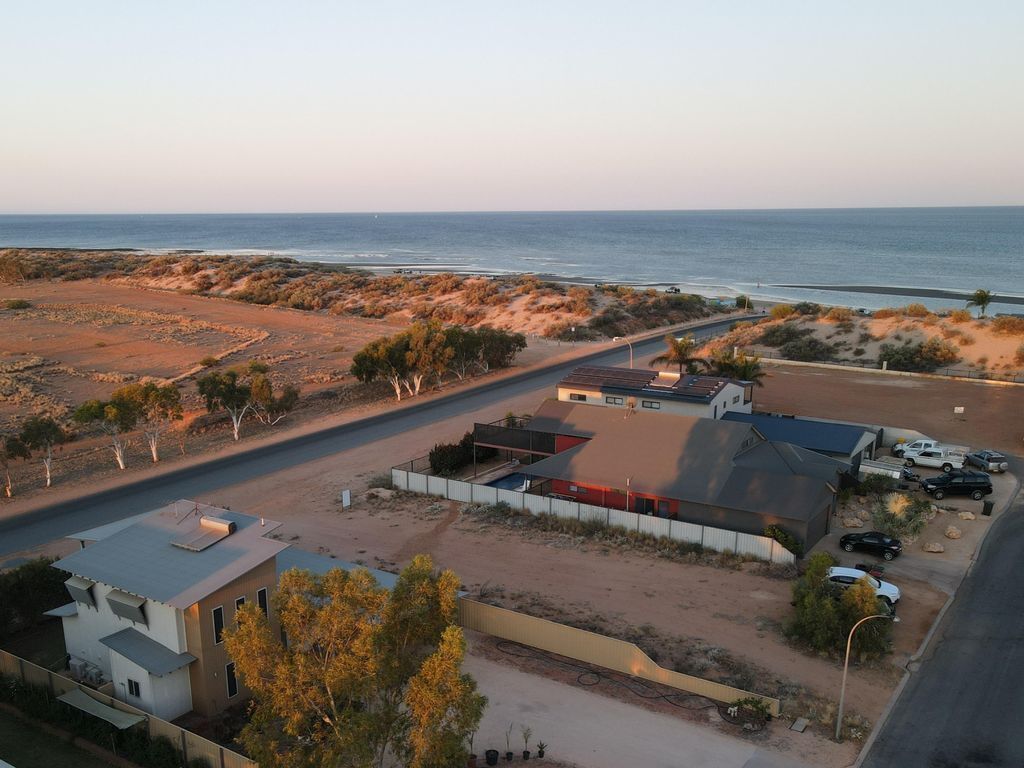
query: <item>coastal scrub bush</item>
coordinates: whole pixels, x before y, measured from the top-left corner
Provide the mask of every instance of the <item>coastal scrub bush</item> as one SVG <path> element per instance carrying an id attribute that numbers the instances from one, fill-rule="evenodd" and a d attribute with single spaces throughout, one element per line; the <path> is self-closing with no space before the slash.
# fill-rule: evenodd
<path id="1" fill-rule="evenodd" d="M 775 525 L 769 525 L 764 530 L 763 535 L 776 541 L 790 552 L 799 557 L 803 554 L 803 543 L 791 533 L 782 527 Z"/>
<path id="2" fill-rule="evenodd" d="M 1024 335 L 1024 317 L 1007 316 L 1005 315 L 994 318 L 991 323 L 992 330 L 996 333 L 1006 335 Z"/>
<path id="3" fill-rule="evenodd" d="M 973 335 L 966 333 L 962 333 L 957 336 L 957 342 L 961 347 L 973 345 L 975 342 L 975 338 Z"/>
<path id="4" fill-rule="evenodd" d="M 973 318 L 971 312 L 965 309 L 957 309 L 950 312 L 949 316 L 949 320 L 954 323 L 962 323 L 971 321 Z"/>
<path id="5" fill-rule="evenodd" d="M 940 367 L 954 364 L 960 359 L 956 348 L 948 341 L 935 336 L 922 343 L 913 344 L 908 341 L 902 345 L 882 344 L 879 353 L 879 362 L 886 362 L 889 369 L 913 372 L 932 372 Z"/>
<path id="6" fill-rule="evenodd" d="M 911 303 L 903 308 L 903 313 L 908 317 L 922 318 L 927 317 L 930 313 L 926 306 L 920 303 L 919 303 Z"/>
<path id="7" fill-rule="evenodd" d="M 838 323 L 852 320 L 853 312 L 849 308 L 843 307 L 832 307 L 826 315 L 827 320 Z"/>
<path id="8" fill-rule="evenodd" d="M 820 304 L 805 301 L 794 304 L 792 307 L 795 313 L 804 316 L 815 316 L 821 314 L 823 308 Z"/>
<path id="9" fill-rule="evenodd" d="M 30 308 L 32 305 L 29 301 L 21 299 L 9 299 L 4 302 L 4 307 L 9 310 L 18 310 Z"/>
<path id="10" fill-rule="evenodd" d="M 217 366 L 221 362 L 218 358 L 214 356 L 206 356 L 199 361 L 199 365 L 205 368 Z"/>
<path id="11" fill-rule="evenodd" d="M 873 316 L 876 319 L 884 319 L 896 317 L 900 314 L 899 310 L 894 308 L 883 308 L 878 310 L 874 311 Z"/>
<path id="12" fill-rule="evenodd" d="M 812 333 L 812 329 L 808 328 L 801 328 L 792 323 L 784 323 L 777 325 L 771 325 L 765 328 L 758 340 L 758 343 L 772 347 L 779 347 L 790 342 L 796 341 Z"/>
<path id="13" fill-rule="evenodd" d="M 1024 343 L 1020 344 L 1015 353 L 1014 362 L 1018 365 L 1024 365 Z"/>
<path id="14" fill-rule="evenodd" d="M 835 354 L 836 349 L 835 345 L 812 337 L 807 337 L 785 343 L 778 349 L 783 357 L 791 360 L 809 362 L 815 362 L 826 361 L 832 358 Z"/>
<path id="15" fill-rule="evenodd" d="M 770 314 L 775 319 L 783 320 L 791 316 L 796 312 L 793 306 L 785 304 L 778 304 L 773 306 Z"/>

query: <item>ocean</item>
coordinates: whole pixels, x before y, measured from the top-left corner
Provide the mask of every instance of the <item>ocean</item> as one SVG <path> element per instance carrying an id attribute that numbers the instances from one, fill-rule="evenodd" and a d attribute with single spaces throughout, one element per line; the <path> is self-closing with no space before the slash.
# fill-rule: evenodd
<path id="1" fill-rule="evenodd" d="M 151 251 L 190 250 L 259 255 L 271 254 L 385 270 L 404 269 L 490 274 L 527 272 L 580 280 L 678 288 L 711 296 L 732 296 L 742 293 L 765 299 L 806 300 L 873 308 L 920 300 L 932 308 L 962 306 L 962 301 L 922 293 L 986 289 L 1024 302 L 1024 207 L 956 208 L 637 212 L 128 215 L 0 215 L 0 247 L 130 248 Z M 991 311 L 1022 311 L 1019 302 L 993 303 Z"/>

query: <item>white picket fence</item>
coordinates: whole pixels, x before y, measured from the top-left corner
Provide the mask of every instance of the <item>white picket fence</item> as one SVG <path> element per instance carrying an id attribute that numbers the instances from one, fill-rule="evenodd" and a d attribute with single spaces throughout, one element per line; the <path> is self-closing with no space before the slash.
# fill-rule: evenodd
<path id="1" fill-rule="evenodd" d="M 695 544 L 717 551 L 730 551 L 778 564 L 790 564 L 795 562 L 795 556 L 776 541 L 767 537 L 608 508 L 439 477 L 393 468 L 391 472 L 394 488 L 431 495 L 462 502 L 492 505 L 502 501 L 517 510 L 527 511 L 533 514 L 548 514 L 585 521 L 592 521 Z"/>

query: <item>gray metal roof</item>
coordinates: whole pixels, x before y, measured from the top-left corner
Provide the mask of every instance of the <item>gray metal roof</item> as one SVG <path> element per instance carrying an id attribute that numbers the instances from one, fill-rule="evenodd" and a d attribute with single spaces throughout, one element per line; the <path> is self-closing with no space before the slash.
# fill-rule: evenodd
<path id="1" fill-rule="evenodd" d="M 346 571 L 351 571 L 365 566 L 298 549 L 294 547 L 289 547 L 277 555 L 276 565 L 278 578 L 286 571 L 295 568 L 310 571 L 318 575 L 322 575 L 335 568 L 339 568 Z M 377 569 L 367 568 L 375 578 L 379 585 L 389 590 L 393 589 L 398 577 L 397 575 Z"/>
<path id="2" fill-rule="evenodd" d="M 133 524 L 151 513 L 146 512 L 82 531 L 70 535 L 65 538 L 76 540 L 82 542 L 93 542 L 103 539 L 120 531 Z"/>
<path id="3" fill-rule="evenodd" d="M 151 513 L 119 531 L 56 562 L 54 566 L 78 576 L 109 585 L 133 594 L 184 609 L 253 569 L 287 547 L 287 543 L 266 538 L 280 523 L 222 509 L 209 508 L 205 510 L 236 523 L 236 531 L 206 550 L 195 552 L 173 546 L 172 542 L 191 529 L 199 526 L 199 515 L 195 514 L 192 502 L 179 502 Z"/>
<path id="4" fill-rule="evenodd" d="M 767 444 L 752 425 L 670 414 L 637 412 L 624 417 L 622 410 L 582 404 L 547 401 L 529 426 L 534 429 L 539 416 L 542 429 L 590 437 L 586 442 L 519 469 L 527 475 L 578 482 L 599 487 L 625 490 L 627 477 L 634 492 L 804 521 L 819 513 L 832 492 L 826 482 L 834 480 L 840 462 L 789 445 Z"/>
<path id="5" fill-rule="evenodd" d="M 196 657 L 188 653 L 176 653 L 155 640 L 132 628 L 127 628 L 114 634 L 101 638 L 99 641 L 115 652 L 141 667 L 151 674 L 161 677 L 177 670 L 195 661 Z"/>
<path id="6" fill-rule="evenodd" d="M 44 615 L 58 617 L 67 617 L 76 616 L 78 613 L 78 606 L 77 602 L 73 601 L 64 605 L 44 612 Z"/>
<path id="7" fill-rule="evenodd" d="M 724 420 L 753 424 L 768 440 L 790 443 L 814 451 L 853 457 L 874 441 L 876 432 L 857 425 L 836 423 L 758 413 L 748 414 L 736 412 L 730 412 L 723 415 Z"/>

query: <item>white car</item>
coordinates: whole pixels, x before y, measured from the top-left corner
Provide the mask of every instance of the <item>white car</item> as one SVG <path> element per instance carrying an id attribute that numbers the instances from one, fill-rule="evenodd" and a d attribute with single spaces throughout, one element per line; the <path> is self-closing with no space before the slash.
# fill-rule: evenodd
<path id="1" fill-rule="evenodd" d="M 891 605 L 897 603 L 901 597 L 899 588 L 890 583 L 878 580 L 869 574 L 857 569 L 837 566 L 829 569 L 827 579 L 832 583 L 844 589 L 848 588 L 860 580 L 865 578 L 875 590 L 876 596 Z"/>

